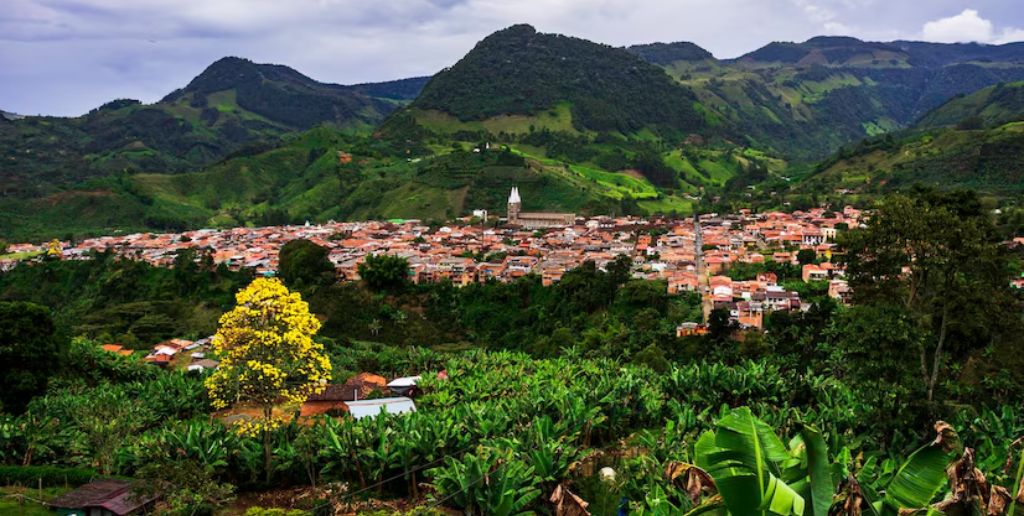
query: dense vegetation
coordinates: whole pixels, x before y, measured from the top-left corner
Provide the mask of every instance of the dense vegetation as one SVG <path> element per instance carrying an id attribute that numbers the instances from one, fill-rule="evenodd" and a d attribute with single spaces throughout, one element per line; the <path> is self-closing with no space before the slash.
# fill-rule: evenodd
<path id="1" fill-rule="evenodd" d="M 847 37 L 816 37 L 802 43 L 775 42 L 732 61 L 705 59 L 694 61 L 687 55 L 666 63 L 665 53 L 637 52 L 641 56 L 646 56 L 696 93 L 704 110 L 726 127 L 736 126 L 735 139 L 800 162 L 819 160 L 844 144 L 911 125 L 917 118 L 953 97 L 1003 82 L 1024 79 L 1024 69 L 1019 64 L 1022 51 L 1019 45 L 956 45 L 908 42 L 874 43 Z"/>
<path id="2" fill-rule="evenodd" d="M 448 144 L 429 156 L 422 145 L 410 146 L 417 158 L 406 157 L 404 144 L 343 133 L 329 128 L 319 128 L 295 136 L 280 147 L 241 154 L 197 173 L 175 174 L 124 174 L 93 181 L 89 190 L 67 192 L 51 199 L 0 199 L 0 234 L 9 240 L 92 235 L 141 230 L 174 231 L 204 227 L 231 227 L 239 225 L 269 225 L 312 221 L 407 218 L 442 222 L 480 208 L 503 214 L 510 185 L 519 185 L 528 209 L 605 213 L 642 212 L 635 200 L 656 200 L 659 196 L 649 181 L 589 168 L 572 168 L 566 163 L 494 147 L 488 152 L 471 152 L 471 142 Z M 622 154 L 624 166 L 634 161 Z"/>
<path id="3" fill-rule="evenodd" d="M 978 126 L 944 128 L 877 137 L 843 149 L 820 165 L 797 189 L 807 192 L 829 193 L 837 189 L 844 189 L 862 195 L 870 196 L 885 192 L 907 189 L 919 184 L 942 189 L 972 188 L 1005 197 L 1012 197 L 1021 193 L 1024 140 L 1024 123 L 1014 122 L 992 128 L 982 128 Z"/>
<path id="4" fill-rule="evenodd" d="M 919 128 L 954 127 L 962 129 L 978 129 L 998 127 L 1010 122 L 1024 121 L 1024 82 L 1014 82 L 1012 83 L 1002 83 L 976 91 L 967 95 L 959 95 L 927 114 L 914 125 Z"/>
<path id="5" fill-rule="evenodd" d="M 412 105 L 419 109 L 444 111 L 462 120 L 476 120 L 502 115 L 518 114 L 531 115 L 555 108 L 559 102 L 570 104 L 573 125 L 577 130 L 616 131 L 627 134 L 646 128 L 659 130 L 665 134 L 678 134 L 700 130 L 705 124 L 693 105 L 696 99 L 688 89 L 676 85 L 659 69 L 622 50 L 571 37 L 538 33 L 529 25 L 517 25 L 494 33 L 483 40 L 459 62 L 435 76 Z"/>
<path id="6" fill-rule="evenodd" d="M 1 196 L 36 197 L 52 194 L 88 179 L 126 171 L 167 173 L 189 171 L 211 164 L 247 147 L 276 142 L 285 134 L 326 123 L 341 127 L 368 127 L 379 122 L 424 83 L 422 79 L 348 87 L 319 83 L 285 66 L 258 64 L 240 58 L 224 58 L 214 63 L 187 85 L 150 106 L 131 100 L 115 100 L 77 118 L 29 117 L 0 124 L 0 146 L 5 150 Z"/>
<path id="7" fill-rule="evenodd" d="M 737 445 L 723 436 L 743 421 L 755 426 L 765 448 L 765 459 L 779 466 L 756 466 L 732 455 L 739 468 L 769 468 L 787 487 L 786 503 L 819 508 L 837 492 L 845 501 L 855 494 L 846 478 L 884 507 L 922 507 L 946 498 L 947 506 L 975 502 L 941 490 L 946 465 L 968 456 L 944 429 L 945 446 L 920 446 L 933 439 L 932 422 L 943 418 L 973 450 L 969 457 L 994 485 L 1016 485 L 1015 469 L 1001 470 L 1012 441 L 1024 432 L 1024 418 L 1018 410 L 1022 382 L 1019 303 L 1008 287 L 1009 257 L 996 242 L 988 214 L 974 195 L 925 192 L 887 198 L 867 227 L 843 239 L 856 305 L 844 308 L 810 289 L 804 299 L 814 304 L 806 313 L 772 313 L 765 334 L 738 333 L 716 312 L 707 336 L 676 338 L 675 325 L 701 317 L 696 297 L 667 297 L 664 283 L 630 280 L 624 257 L 601 271 L 588 263 L 546 288 L 535 278 L 465 287 L 408 284 L 400 258 L 378 256 L 361 269 L 365 284 L 334 284 L 324 278 L 326 256 L 309 243 L 295 242 L 281 258 L 285 279 L 307 299 L 322 328 L 316 339 L 330 358 L 335 382 L 366 370 L 390 376 L 425 374 L 417 413 L 356 420 L 326 418 L 274 426 L 267 440 L 230 431 L 213 412 L 202 377 L 152 368 L 98 348 L 98 342 L 126 338 L 155 314 L 128 315 L 130 304 L 163 304 L 166 332 L 147 335 L 144 345 L 167 336 L 202 336 L 248 277 L 210 267 L 202 256 L 184 254 L 170 270 L 99 256 L 95 260 L 22 265 L 0 276 L 0 298 L 46 304 L 54 314 L 26 302 L 3 304 L 2 356 L 51 364 L 16 376 L 4 375 L 4 392 L 16 383 L 28 405 L 5 402 L 0 422 L 0 460 L 6 464 L 60 466 L 150 479 L 167 490 L 167 501 L 181 510 L 208 510 L 239 494 L 275 487 L 319 486 L 325 489 L 299 503 L 305 509 L 345 508 L 366 499 L 406 498 L 416 504 L 502 514 L 545 509 L 547 497 L 559 484 L 591 502 L 593 514 L 613 514 L 624 500 L 636 513 L 669 514 L 705 504 L 723 504 L 736 514 L 740 503 L 760 504 L 779 493 L 730 490 L 725 468 L 706 450 Z M 698 491 L 687 488 L 685 463 L 709 474 Z M 900 491 L 908 467 L 920 491 Z M 617 473 L 609 482 L 594 473 L 607 466 Z M 779 435 L 801 437 L 778 449 Z M 779 269 L 784 281 L 797 272 Z M 262 447 L 269 441 L 270 467 Z"/>

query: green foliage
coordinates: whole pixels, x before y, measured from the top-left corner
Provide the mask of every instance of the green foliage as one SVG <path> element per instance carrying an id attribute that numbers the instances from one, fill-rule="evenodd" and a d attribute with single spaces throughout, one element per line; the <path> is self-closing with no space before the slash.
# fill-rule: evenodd
<path id="1" fill-rule="evenodd" d="M 1018 156 L 1024 146 L 1024 125 L 1014 122 L 1006 125 L 976 130 L 959 130 L 952 128 L 938 128 L 925 131 L 917 130 L 868 140 L 844 149 L 818 165 L 816 172 L 796 187 L 804 192 L 822 192 L 840 188 L 851 190 L 862 196 L 871 196 L 899 190 L 908 190 L 917 185 L 947 190 L 969 188 L 1001 196 L 1012 196 L 1020 193 L 1021 180 Z"/>
<path id="2" fill-rule="evenodd" d="M 128 171 L 171 173 L 192 170 L 238 154 L 251 153 L 295 130 L 305 130 L 324 123 L 345 127 L 362 126 L 379 122 L 396 107 L 394 102 L 375 98 L 377 92 L 392 96 L 388 83 L 351 88 L 316 82 L 287 67 L 252 63 L 247 60 L 228 57 L 214 63 L 182 89 L 178 89 L 157 103 L 148 105 L 126 100 L 111 102 L 79 118 L 29 117 L 0 125 L 0 146 L 11 150 L 1 177 L 6 193 L 26 197 L 54 194 L 53 200 L 60 199 L 60 190 L 85 180 Z M 406 83 L 405 90 L 416 90 L 425 82 L 421 79 Z"/>
<path id="3" fill-rule="evenodd" d="M 1024 120 L 1024 82 L 1001 83 L 980 89 L 969 94 L 956 96 L 922 117 L 914 126 L 920 128 L 930 128 L 955 125 L 958 130 L 976 130 L 997 127 L 1006 123 Z"/>
<path id="4" fill-rule="evenodd" d="M 382 254 L 372 254 L 366 256 L 363 262 L 359 264 L 358 271 L 360 277 L 367 285 L 371 289 L 375 291 L 399 291 L 409 282 L 409 265 L 407 259 L 398 256 Z"/>
<path id="5" fill-rule="evenodd" d="M 92 469 L 51 466 L 0 465 L 0 483 L 7 485 L 20 485 L 30 487 L 37 487 L 41 484 L 46 487 L 51 487 L 68 485 L 75 486 L 87 483 L 97 477 L 97 473 Z"/>
<path id="6" fill-rule="evenodd" d="M 232 304 L 234 293 L 248 282 L 251 277 L 249 272 L 233 272 L 223 268 L 216 268 L 207 260 L 186 258 L 177 262 L 183 267 L 172 269 L 154 267 L 139 261 L 121 259 L 101 252 L 89 260 L 57 261 L 20 265 L 13 270 L 0 275 L 0 299 L 32 302 L 49 307 L 57 325 L 73 335 L 82 335 L 108 342 L 119 342 L 129 347 L 144 348 L 170 337 L 201 337 L 213 334 L 218 316 Z"/>
<path id="7" fill-rule="evenodd" d="M 286 284 L 293 288 L 313 287 L 330 284 L 334 280 L 336 273 L 334 266 L 328 258 L 329 250 L 305 239 L 295 239 L 286 243 L 279 251 L 279 275 Z"/>
<path id="8" fill-rule="evenodd" d="M 1013 339 L 1018 333 L 1013 329 L 1018 320 L 1006 312 L 1012 304 L 1007 263 L 989 219 L 982 211 L 976 197 L 970 194 L 946 194 L 925 191 L 909 196 L 892 196 L 880 203 L 864 229 L 845 233 L 841 243 L 845 247 L 849 279 L 856 303 L 904 307 L 911 320 L 927 333 L 924 342 L 916 346 L 929 401 L 933 400 L 940 373 L 949 357 L 961 358 L 972 350 L 982 348 L 994 339 Z M 909 341 L 914 339 L 901 336 L 897 340 Z"/>
<path id="9" fill-rule="evenodd" d="M 538 33 L 529 25 L 516 25 L 490 35 L 452 67 L 436 75 L 412 104 L 416 108 L 442 110 L 466 121 L 508 114 L 532 114 L 553 108 L 560 102 L 570 102 L 574 126 L 579 130 L 616 131 L 628 134 L 650 127 L 672 133 L 695 130 L 704 124 L 693 106 L 696 99 L 689 90 L 675 84 L 658 68 L 644 62 L 625 51 L 570 37 Z"/>
<path id="10" fill-rule="evenodd" d="M 461 508 L 468 514 L 493 514 L 503 516 L 509 516 L 525 512 L 542 493 L 535 487 L 539 480 L 532 467 L 515 459 L 503 458 L 499 451 L 484 449 L 479 455 L 467 454 L 460 459 L 448 459 L 444 468 L 439 468 L 434 474 L 433 481 L 438 490 L 438 499 L 448 501 L 451 506 Z"/>
<path id="11" fill-rule="evenodd" d="M 30 398 L 44 391 L 55 364 L 63 360 L 67 345 L 66 337 L 58 335 L 49 310 L 42 306 L 25 302 L 0 302 L 0 410 L 15 412 L 22 410 Z"/>

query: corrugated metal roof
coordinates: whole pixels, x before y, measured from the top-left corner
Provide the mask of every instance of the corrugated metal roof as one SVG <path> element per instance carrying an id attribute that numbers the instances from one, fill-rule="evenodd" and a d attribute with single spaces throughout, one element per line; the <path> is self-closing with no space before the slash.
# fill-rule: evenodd
<path id="1" fill-rule="evenodd" d="M 388 398 L 384 398 L 346 402 L 350 413 L 355 419 L 378 416 L 383 410 L 390 414 L 398 414 L 415 411 L 416 409 L 412 399 L 405 397 L 392 397 Z"/>

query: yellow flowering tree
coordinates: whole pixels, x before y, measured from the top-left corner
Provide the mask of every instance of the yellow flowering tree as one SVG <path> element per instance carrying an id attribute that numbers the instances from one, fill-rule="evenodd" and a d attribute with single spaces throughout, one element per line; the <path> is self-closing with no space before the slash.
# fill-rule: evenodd
<path id="1" fill-rule="evenodd" d="M 54 238 L 47 246 L 46 256 L 49 258 L 54 258 L 59 259 L 62 255 L 62 246 L 60 241 Z"/>
<path id="2" fill-rule="evenodd" d="M 259 278 L 236 294 L 236 307 L 220 317 L 218 330 L 211 343 L 220 360 L 219 368 L 205 381 L 214 407 L 220 409 L 239 404 L 259 407 L 262 418 L 236 423 L 236 429 L 243 435 L 262 435 L 267 482 L 271 473 L 271 431 L 283 422 L 273 414 L 274 405 L 285 402 L 303 402 L 312 394 L 322 392 L 330 378 L 331 365 L 322 345 L 312 340 L 321 326 L 298 292 L 291 292 L 277 279 Z"/>

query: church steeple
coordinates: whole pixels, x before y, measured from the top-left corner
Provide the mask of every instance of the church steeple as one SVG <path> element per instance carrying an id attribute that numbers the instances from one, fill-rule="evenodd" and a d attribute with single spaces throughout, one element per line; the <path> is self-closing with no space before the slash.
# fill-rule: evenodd
<path id="1" fill-rule="evenodd" d="M 508 200 L 508 204 L 521 204 L 521 199 L 517 187 L 513 187 L 510 193 Z"/>
<path id="2" fill-rule="evenodd" d="M 508 198 L 507 212 L 508 216 L 508 221 L 511 223 L 516 223 L 519 217 L 521 206 L 521 198 L 517 187 L 513 187 Z"/>

